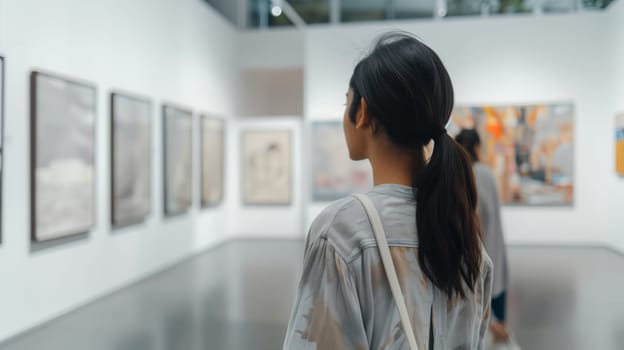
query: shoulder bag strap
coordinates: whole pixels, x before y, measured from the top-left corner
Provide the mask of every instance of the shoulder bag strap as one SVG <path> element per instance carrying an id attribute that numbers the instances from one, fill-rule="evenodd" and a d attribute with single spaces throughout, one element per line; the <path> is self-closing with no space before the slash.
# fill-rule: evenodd
<path id="1" fill-rule="evenodd" d="M 396 271 L 392 260 L 385 233 L 379 214 L 374 205 L 368 196 L 363 194 L 356 194 L 353 196 L 360 201 L 364 208 L 370 220 L 376 239 L 382 261 L 394 300 L 398 309 L 404 331 L 410 346 L 410 350 L 418 350 L 418 348 L 415 336 L 407 310 L 403 294 L 401 290 Z"/>

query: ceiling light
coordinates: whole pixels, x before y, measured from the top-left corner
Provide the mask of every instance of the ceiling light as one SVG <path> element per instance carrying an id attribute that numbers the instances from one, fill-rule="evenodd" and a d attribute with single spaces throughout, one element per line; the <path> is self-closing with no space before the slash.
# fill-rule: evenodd
<path id="1" fill-rule="evenodd" d="M 273 6 L 271 10 L 271 14 L 275 17 L 279 17 L 282 13 L 282 9 L 281 7 L 276 5 L 277 6 Z"/>

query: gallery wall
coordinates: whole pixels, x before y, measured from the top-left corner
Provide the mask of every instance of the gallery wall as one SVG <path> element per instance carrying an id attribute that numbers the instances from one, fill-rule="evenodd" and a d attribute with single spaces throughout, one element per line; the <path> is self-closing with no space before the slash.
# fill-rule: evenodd
<path id="1" fill-rule="evenodd" d="M 612 54 L 611 68 L 613 72 L 611 89 L 613 92 L 613 112 L 624 113 L 624 1 L 615 1 L 609 10 L 610 35 Z M 624 226 L 622 223 L 622 216 L 624 205 L 624 177 L 615 175 L 614 170 L 609 182 L 604 185 L 608 191 L 611 202 L 608 208 L 611 239 L 614 245 L 619 251 L 624 252 Z M 614 147 L 611 147 L 607 153 L 614 159 Z M 613 132 L 608 139 L 612 144 L 614 139 Z M 611 123 L 614 123 L 614 116 L 611 112 Z"/>
<path id="2" fill-rule="evenodd" d="M 0 0 L 0 54 L 6 58 L 6 91 L 3 181 L 2 243 L 0 247 L 0 275 L 2 279 L 0 298 L 0 341 L 157 271 L 223 239 L 227 231 L 226 214 L 227 202 L 209 210 L 199 210 L 199 162 L 195 161 L 194 206 L 188 214 L 169 219 L 163 218 L 161 102 L 170 102 L 226 118 L 232 116 L 236 73 L 235 54 L 236 30 L 200 0 L 114 0 L 104 1 L 60 0 L 52 2 L 43 0 Z M 52 245 L 34 245 L 30 243 L 29 155 L 29 71 L 39 69 L 92 82 L 97 86 L 96 159 L 96 227 L 85 236 Z M 110 224 L 109 105 L 108 95 L 111 90 L 128 91 L 151 99 L 153 121 L 152 212 L 145 223 L 113 231 Z M 195 137 L 195 159 L 199 160 L 198 141 Z"/>
<path id="3" fill-rule="evenodd" d="M 445 63 L 454 82 L 457 104 L 468 105 L 534 104 L 558 102 L 570 102 L 575 104 L 575 204 L 571 207 L 504 207 L 503 212 L 505 232 L 510 243 L 569 244 L 607 244 L 610 240 L 607 208 L 617 203 L 602 186 L 613 178 L 613 108 L 605 97 L 609 92 L 604 83 L 611 80 L 610 57 L 602 53 L 608 52 L 613 43 L 608 40 L 608 25 L 605 14 L 596 12 L 554 16 L 525 16 L 455 19 L 451 18 L 441 21 L 396 22 L 309 28 L 305 33 L 305 116 L 308 121 L 342 118 L 349 77 L 355 64 L 376 37 L 384 31 L 398 29 L 413 32 L 438 52 Z M 307 212 L 307 222 L 311 221 L 326 204 L 312 204 Z"/>

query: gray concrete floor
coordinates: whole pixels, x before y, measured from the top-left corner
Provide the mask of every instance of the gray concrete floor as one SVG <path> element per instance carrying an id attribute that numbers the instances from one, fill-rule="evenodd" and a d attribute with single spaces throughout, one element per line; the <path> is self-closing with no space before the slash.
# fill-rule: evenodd
<path id="1" fill-rule="evenodd" d="M 301 265 L 302 241 L 235 241 L 223 245 L 31 331 L 0 345 L 0 350 L 69 350 L 73 349 L 110 350 L 280 349 Z M 524 350 L 609 350 L 624 349 L 624 278 L 624 258 L 606 249 L 594 248 L 559 248 L 511 247 L 510 254 L 512 283 L 509 300 L 510 325 Z"/>

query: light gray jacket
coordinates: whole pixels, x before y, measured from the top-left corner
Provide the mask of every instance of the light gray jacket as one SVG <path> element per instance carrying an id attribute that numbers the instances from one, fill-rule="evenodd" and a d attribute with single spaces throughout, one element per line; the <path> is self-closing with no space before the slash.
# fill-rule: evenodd
<path id="1" fill-rule="evenodd" d="M 352 196 L 333 203 L 315 219 L 306 242 L 303 272 L 285 340 L 284 349 L 349 350 L 398 350 L 409 349 L 386 277 L 369 220 L 362 205 Z M 399 185 L 379 185 L 368 194 L 379 212 L 386 232 L 392 256 L 420 349 L 429 350 L 430 323 L 433 319 L 434 350 L 467 350 L 482 349 L 490 315 L 492 264 L 484 250 L 480 277 L 474 291 L 464 300 L 450 299 L 424 276 L 418 264 L 418 239 L 416 231 L 416 205 L 411 188 Z"/>

